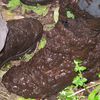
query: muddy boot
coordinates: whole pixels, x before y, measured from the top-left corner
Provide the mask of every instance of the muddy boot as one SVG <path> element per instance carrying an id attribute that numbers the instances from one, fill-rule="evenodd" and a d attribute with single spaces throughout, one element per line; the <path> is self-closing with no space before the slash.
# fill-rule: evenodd
<path id="1" fill-rule="evenodd" d="M 20 0 L 22 3 L 28 5 L 33 6 L 38 4 L 45 5 L 50 3 L 54 0 Z"/>
<path id="2" fill-rule="evenodd" d="M 30 18 L 25 18 L 23 19 L 8 21 L 7 24 L 9 30 L 5 46 L 1 52 L 0 53 L 0 67 L 3 67 L 1 66 L 7 62 L 7 61 L 18 58 L 20 56 L 28 52 L 29 52 L 33 51 L 36 47 L 38 41 L 41 39 L 43 31 L 43 28 L 40 22 L 34 19 Z"/>
<path id="3" fill-rule="evenodd" d="M 19 0 L 24 4 L 32 6 L 36 6 L 38 4 L 45 5 L 50 3 L 54 0 Z M 10 0 L 2 0 L 2 2 L 7 4 Z"/>
<path id="4" fill-rule="evenodd" d="M 36 54 L 34 56 L 29 62 L 22 62 L 21 65 L 17 66 L 13 66 L 3 77 L 3 79 L 2 81 L 5 86 L 8 90 L 10 92 L 17 94 L 26 98 L 45 98 L 55 94 L 59 92 L 66 87 L 71 84 L 73 79 L 77 74 L 74 70 L 75 66 L 73 62 L 74 60 L 79 59 L 83 61 L 82 64 L 83 65 L 87 67 L 87 69 L 83 74 L 88 80 L 89 81 L 96 80 L 97 78 L 97 73 L 99 73 L 100 71 L 100 36 L 99 32 L 93 31 L 92 31 L 85 26 L 84 24 L 85 24 L 84 20 L 79 19 L 81 20 L 77 21 L 79 20 L 68 21 L 69 25 L 69 28 L 67 29 L 60 23 L 52 30 L 50 32 L 46 32 L 47 42 L 47 43 L 44 49 L 42 49 Z"/>

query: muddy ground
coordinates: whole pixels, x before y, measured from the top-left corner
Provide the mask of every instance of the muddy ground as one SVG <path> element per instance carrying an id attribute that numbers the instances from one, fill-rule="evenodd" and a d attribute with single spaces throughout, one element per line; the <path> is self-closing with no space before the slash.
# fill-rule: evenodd
<path id="1" fill-rule="evenodd" d="M 35 13 L 29 13 L 31 12 L 22 14 L 21 10 L 20 9 L 20 8 L 17 9 L 11 12 L 10 13 L 10 9 L 9 11 L 7 7 L 6 8 L 7 4 L 6 6 L 2 1 L 3 0 L 0 0 L 0 9 L 3 16 L 3 17 L 6 21 L 16 19 L 20 19 L 26 17 L 30 18 L 29 17 L 37 19 L 41 22 L 44 27 L 44 30 L 49 30 L 53 27 L 54 27 L 55 22 L 54 21 L 53 17 L 54 11 L 57 7 L 59 7 L 58 1 L 57 1 L 51 5 L 52 4 L 47 5 L 49 10 L 46 16 L 42 16 L 38 15 Z M 0 100 L 16 100 L 20 97 L 12 93 L 9 93 L 1 82 L 2 78 L 2 76 L 9 68 L 6 67 L 6 69 L 4 66 L 3 70 L 0 70 Z M 15 61 L 11 61 L 11 65 L 19 65 L 20 61 L 21 60 L 17 60 Z M 8 65 L 9 67 L 9 64 Z"/>
<path id="2" fill-rule="evenodd" d="M 3 4 L 1 0 L 0 1 L 0 9 L 3 15 L 4 19 L 8 21 L 9 20 L 15 19 L 19 19 L 25 17 L 30 17 L 38 19 L 42 24 L 44 28 L 44 30 L 49 30 L 53 28 L 55 23 L 53 16 L 54 18 L 53 13 L 54 15 L 54 10 L 58 7 L 59 7 L 58 1 L 56 1 L 53 3 L 48 5 L 49 10 L 46 16 L 42 16 L 38 15 L 35 13 L 31 13 L 31 12 L 23 14 L 22 13 L 19 7 L 18 9 L 17 9 L 12 12 L 10 12 L 7 8 L 5 4 Z M 16 100 L 20 97 L 16 95 L 8 92 L 5 88 L 1 82 L 2 76 L 9 68 L 7 66 L 5 69 L 4 67 L 2 71 L 1 69 L 0 76 L 0 100 Z M 15 65 L 20 63 L 20 60 L 18 60 L 10 63 L 13 65 Z M 81 99 L 83 100 L 87 100 L 87 96 L 85 99 Z M 98 83 L 98 81 L 93 82 L 96 83 Z M 83 93 L 79 94 L 82 95 L 83 95 Z M 88 84 L 91 85 L 91 83 Z M 53 100 L 52 98 L 51 100 Z"/>

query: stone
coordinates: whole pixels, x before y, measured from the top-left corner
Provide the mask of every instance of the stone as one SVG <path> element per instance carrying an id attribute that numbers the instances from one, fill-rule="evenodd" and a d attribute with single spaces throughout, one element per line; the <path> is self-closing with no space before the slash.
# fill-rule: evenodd
<path id="1" fill-rule="evenodd" d="M 8 33 L 8 29 L 6 21 L 4 20 L 1 14 L 0 15 L 0 50 L 1 52 L 4 47 L 6 40 L 7 35 Z"/>

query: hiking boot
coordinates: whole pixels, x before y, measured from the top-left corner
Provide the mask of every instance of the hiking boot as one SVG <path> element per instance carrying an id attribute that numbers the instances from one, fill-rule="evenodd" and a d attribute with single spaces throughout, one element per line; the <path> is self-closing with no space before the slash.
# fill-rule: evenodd
<path id="1" fill-rule="evenodd" d="M 28 62 L 23 62 L 18 66 L 14 66 L 3 76 L 3 80 L 2 81 L 5 86 L 8 90 L 9 91 L 24 97 L 27 98 L 45 98 L 60 92 L 63 89 L 69 85 L 71 85 L 73 80 L 77 74 L 74 70 L 75 66 L 74 61 L 75 60 L 79 59 L 82 60 L 82 65 L 86 66 L 87 70 L 83 73 L 84 77 L 85 77 L 90 81 L 98 79 L 96 74 L 100 72 L 100 35 L 98 32 L 94 31 L 92 31 L 86 27 L 85 27 L 83 23 L 85 23 L 84 20 L 74 21 L 76 20 L 71 21 L 69 20 L 68 22 L 70 27 L 67 29 L 61 24 L 60 23 L 52 30 L 46 33 L 47 43 L 44 49 L 42 49 L 34 55 L 34 57 Z"/>
<path id="2" fill-rule="evenodd" d="M 23 18 L 25 19 L 14 20 L 8 21 L 7 24 L 9 30 L 5 45 L 5 46 L 1 52 L 0 53 L 0 67 L 8 61 L 15 59 L 23 55 L 24 54 L 35 50 L 37 43 L 41 38 L 42 37 L 43 29 L 43 28 L 40 22 L 37 20 L 30 18 Z"/>

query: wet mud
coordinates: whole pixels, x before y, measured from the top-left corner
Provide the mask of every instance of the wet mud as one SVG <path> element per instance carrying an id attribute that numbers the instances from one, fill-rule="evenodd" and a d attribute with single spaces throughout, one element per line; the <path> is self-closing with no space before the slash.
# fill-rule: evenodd
<path id="1" fill-rule="evenodd" d="M 45 98 L 54 95 L 58 93 L 63 89 L 72 83 L 73 78 L 77 75 L 74 70 L 75 66 L 73 62 L 75 59 L 79 59 L 83 61 L 83 65 L 87 67 L 87 70 L 82 74 L 88 79 L 88 83 L 90 81 L 96 80 L 98 79 L 97 75 L 100 71 L 100 22 L 100 18 L 91 15 L 85 11 L 83 12 L 75 2 L 68 0 L 60 0 L 60 14 L 58 23 L 56 24 L 55 28 L 48 32 L 45 32 L 47 40 L 47 43 L 45 48 L 36 53 L 32 59 L 28 62 L 23 62 L 18 66 L 13 66 L 3 77 L 2 81 L 6 88 L 11 92 L 24 97 L 27 98 Z M 68 9 L 70 8 L 74 13 L 76 18 L 74 19 L 68 19 L 66 16 L 66 10 L 64 9 Z M 88 1 L 90 0 L 85 0 Z"/>
<path id="2" fill-rule="evenodd" d="M 41 50 L 34 56 L 32 60 L 27 63 L 23 63 L 19 66 L 14 66 L 3 76 L 3 80 L 2 81 L 6 87 L 9 91 L 17 94 L 22 96 L 26 98 L 44 98 L 55 94 L 59 92 L 67 86 L 71 84 L 73 79 L 77 74 L 74 71 L 74 66 L 75 66 L 73 62 L 74 59 L 80 59 L 83 61 L 83 65 L 87 67 L 87 71 L 85 73 L 84 71 L 84 76 L 90 81 L 98 79 L 96 75 L 96 73 L 99 73 L 100 71 L 100 36 L 99 32 L 93 31 L 92 32 L 89 28 L 85 27 L 85 21 L 81 19 L 78 20 L 68 21 L 70 27 L 66 28 L 60 23 L 52 30 L 48 32 L 46 32 L 47 42 L 47 44 L 45 48 Z M 74 28 L 78 30 L 74 31 Z"/>
<path id="3" fill-rule="evenodd" d="M 37 42 L 39 42 L 39 40 L 40 40 L 42 36 L 43 30 L 42 24 L 37 20 L 30 18 L 23 18 L 25 19 L 16 20 L 12 20 L 7 22 L 8 30 L 9 30 L 5 45 L 4 49 L 0 52 L 0 67 L 8 61 L 12 60 L 10 59 L 15 59 L 24 54 L 28 52 L 34 51 L 36 47 Z"/>
<path id="4" fill-rule="evenodd" d="M 88 0 L 82 0 L 84 1 L 80 0 L 79 4 L 78 2 L 74 2 L 78 0 L 61 0 L 59 1 L 60 3 L 60 17 L 59 15 L 60 20 L 64 22 L 65 21 L 67 20 L 66 12 L 69 11 L 70 11 L 74 14 L 76 19 L 78 18 L 82 18 L 87 21 L 87 27 L 92 29 L 93 30 L 99 30 L 100 32 L 100 9 L 99 4 L 100 6 L 100 1 L 98 0 L 92 0 L 94 1 Z M 88 9 L 88 10 L 84 8 L 86 5 Z M 80 9 L 81 5 L 83 5 L 83 9 L 81 7 Z M 93 9 L 94 6 L 95 9 Z M 91 6 L 92 4 L 92 8 Z"/>

